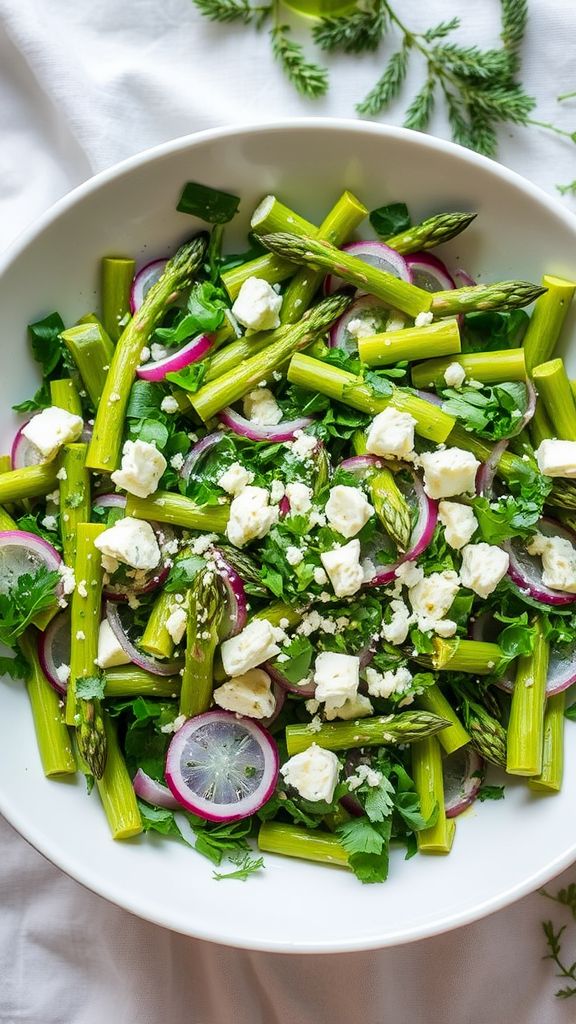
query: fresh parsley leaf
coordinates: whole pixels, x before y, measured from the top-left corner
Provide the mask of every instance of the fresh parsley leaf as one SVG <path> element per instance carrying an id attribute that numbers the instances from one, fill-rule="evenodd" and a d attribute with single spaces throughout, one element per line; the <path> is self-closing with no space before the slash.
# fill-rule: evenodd
<path id="1" fill-rule="evenodd" d="M 126 417 L 129 419 L 144 420 L 148 418 L 156 419 L 160 411 L 160 407 L 165 394 L 165 389 L 160 384 L 138 379 L 132 386 L 126 411 Z"/>
<path id="2" fill-rule="evenodd" d="M 41 524 L 45 516 L 45 511 L 43 509 L 33 513 L 28 513 L 18 518 L 17 523 L 19 529 L 34 534 L 44 539 L 59 551 L 61 551 L 62 547 L 59 530 L 48 530 Z M 59 512 L 55 510 L 54 515 L 58 523 L 59 516 Z"/>
<path id="3" fill-rule="evenodd" d="M 169 382 L 173 383 L 189 393 L 195 393 L 203 385 L 208 367 L 207 359 L 199 362 L 190 364 L 182 370 L 167 373 L 166 378 Z"/>
<path id="4" fill-rule="evenodd" d="M 223 873 L 214 871 L 213 876 L 215 880 L 235 879 L 245 881 L 252 875 L 264 867 L 264 861 L 263 857 L 251 857 L 249 853 L 245 853 L 240 856 L 231 856 L 228 858 L 232 863 L 237 865 L 236 869 L 232 871 Z"/>
<path id="5" fill-rule="evenodd" d="M 92 676 L 80 677 L 76 679 L 76 696 L 82 700 L 89 701 L 97 699 L 103 700 L 105 692 L 105 679 L 103 675 L 101 676 Z"/>
<path id="6" fill-rule="evenodd" d="M 439 811 L 438 803 L 435 805 L 429 818 L 425 819 L 421 812 L 420 801 L 418 794 L 413 790 L 409 791 L 398 792 L 395 801 L 395 809 L 401 817 L 408 828 L 415 832 L 433 826 L 437 819 Z"/>
<path id="7" fill-rule="evenodd" d="M 44 378 L 49 379 L 60 364 L 63 358 L 63 347 L 58 337 L 65 328 L 64 323 L 58 312 L 53 312 L 41 320 L 29 325 L 28 329 L 34 358 L 40 364 Z"/>
<path id="8" fill-rule="evenodd" d="M 286 677 L 290 683 L 295 684 L 308 676 L 314 654 L 314 650 L 310 641 L 307 637 L 295 636 L 290 642 L 283 647 L 283 653 L 288 656 L 288 660 L 274 662 L 274 667 Z"/>
<path id="9" fill-rule="evenodd" d="M 541 506 L 531 501 L 525 502 L 510 495 L 491 502 L 486 498 L 480 497 L 473 500 L 473 507 L 483 540 L 489 544 L 498 545 L 504 541 L 513 537 L 529 538 L 533 533 L 535 526 L 541 514 Z"/>
<path id="10" fill-rule="evenodd" d="M 165 346 L 172 347 L 181 345 L 188 340 L 200 334 L 210 334 L 217 330 L 222 324 L 228 304 L 224 292 L 209 281 L 195 283 L 191 290 L 186 309 L 181 315 L 177 316 L 171 326 L 157 327 L 153 337 Z"/>
<path id="11" fill-rule="evenodd" d="M 567 719 L 571 721 L 576 721 L 576 702 L 567 707 L 564 714 Z"/>
<path id="12" fill-rule="evenodd" d="M 188 845 L 192 845 L 179 828 L 174 816 L 174 812 L 165 808 L 153 807 L 138 799 L 138 806 L 141 814 L 143 830 L 146 832 L 153 831 L 165 836 L 176 838 L 184 842 Z"/>
<path id="13" fill-rule="evenodd" d="M 164 590 L 171 593 L 174 592 L 179 593 L 188 590 L 200 570 L 204 568 L 206 564 L 205 560 L 199 556 L 189 554 L 179 558 L 171 568 L 168 578 L 164 586 Z"/>
<path id="14" fill-rule="evenodd" d="M 448 389 L 443 390 L 443 411 L 453 416 L 462 423 L 465 429 L 490 440 L 497 440 L 509 437 L 521 420 L 526 410 L 528 402 L 526 386 L 520 382 L 507 382 L 491 386 L 485 386 L 481 389 L 466 387 L 460 390 Z"/>
<path id="15" fill-rule="evenodd" d="M 379 236 L 385 239 L 389 238 L 406 230 L 412 225 L 412 220 L 406 204 L 402 202 L 385 205 L 374 210 L 369 215 L 370 223 Z"/>
<path id="16" fill-rule="evenodd" d="M 498 643 L 505 657 L 511 659 L 531 653 L 534 645 L 535 633 L 534 627 L 527 624 L 519 623 L 509 625 L 500 632 L 498 636 Z"/>
<path id="17" fill-rule="evenodd" d="M 369 786 L 363 787 L 363 803 L 365 812 L 368 818 L 372 823 L 381 821 L 390 816 L 394 807 L 394 788 L 389 779 L 383 774 L 381 779 L 377 786 Z"/>
<path id="18" fill-rule="evenodd" d="M 27 679 L 30 671 L 30 667 L 28 663 L 21 653 L 17 652 L 14 657 L 0 656 L 0 676 L 6 675 L 15 680 L 23 680 Z"/>
<path id="19" fill-rule="evenodd" d="M 197 217 L 209 223 L 220 224 L 229 222 L 237 213 L 240 203 L 240 197 L 196 182 L 187 182 L 183 189 L 176 207 L 178 211 Z"/>
<path id="20" fill-rule="evenodd" d="M 465 315 L 462 333 L 462 352 L 477 352 L 494 351 L 520 347 L 529 322 L 529 317 L 524 310 L 514 310 L 508 313 L 490 312 L 469 313 Z"/>
<path id="21" fill-rule="evenodd" d="M 363 883 L 383 882 L 388 877 L 389 863 L 389 845 L 392 828 L 391 817 L 377 824 L 371 824 L 367 817 L 359 817 L 337 828 L 337 834 L 343 846 L 349 855 L 349 866 Z"/>
<path id="22" fill-rule="evenodd" d="M 366 816 L 362 816 L 349 821 L 338 827 L 337 832 L 338 837 L 344 848 L 350 855 L 359 854 L 380 854 L 386 841 L 380 832 Z"/>
<path id="23" fill-rule="evenodd" d="M 0 642 L 12 648 L 18 638 L 40 613 L 54 606 L 56 588 L 61 578 L 57 571 L 50 571 L 42 565 L 34 574 L 22 574 L 14 586 L 5 593 L 0 593 Z"/>
<path id="24" fill-rule="evenodd" d="M 499 786 L 491 785 L 485 785 L 480 787 L 477 794 L 477 799 L 481 802 L 489 800 L 501 800 L 505 798 L 505 789 L 504 785 Z"/>

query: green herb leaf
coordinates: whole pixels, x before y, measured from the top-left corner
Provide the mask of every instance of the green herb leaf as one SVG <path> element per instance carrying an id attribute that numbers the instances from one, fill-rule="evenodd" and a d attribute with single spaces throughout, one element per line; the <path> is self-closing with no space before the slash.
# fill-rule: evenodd
<path id="1" fill-rule="evenodd" d="M 188 299 L 186 312 L 176 318 L 175 322 L 170 327 L 158 327 L 154 333 L 154 338 L 166 346 L 177 346 L 200 334 L 212 334 L 222 325 L 228 304 L 224 292 L 209 281 L 195 283 L 192 288 Z"/>
<path id="2" fill-rule="evenodd" d="M 274 662 L 274 667 L 286 677 L 290 683 L 295 684 L 307 677 L 314 655 L 314 650 L 308 637 L 296 636 L 287 644 L 283 648 L 283 654 L 287 655 L 288 660 Z"/>
<path id="3" fill-rule="evenodd" d="M 372 211 L 369 216 L 370 223 L 376 232 L 383 238 L 389 238 L 406 230 L 412 225 L 412 220 L 407 205 L 401 202 L 386 205 L 378 208 Z"/>
<path id="4" fill-rule="evenodd" d="M 315 25 L 312 30 L 313 39 L 322 50 L 329 52 L 341 51 L 347 53 L 373 52 L 377 49 L 389 25 L 387 6 L 382 0 L 372 0 L 372 2 L 355 10 L 350 14 L 343 16 L 322 18 L 319 24 Z"/>
<path id="5" fill-rule="evenodd" d="M 14 657 L 0 656 L 0 676 L 6 675 L 15 680 L 25 680 L 29 677 L 30 668 L 29 664 L 21 653 L 18 651 Z"/>
<path id="6" fill-rule="evenodd" d="M 183 189 L 176 208 L 180 212 L 192 215 L 210 223 L 226 223 L 234 217 L 239 208 L 240 198 L 232 194 L 195 182 L 187 182 Z M 229 4 L 229 9 L 248 7 L 248 5 L 237 4 L 233 5 Z"/>
<path id="7" fill-rule="evenodd" d="M 202 361 L 190 364 L 182 370 L 166 373 L 166 379 L 189 393 L 195 393 L 203 385 L 208 367 L 208 360 L 202 360 Z"/>
<path id="8" fill-rule="evenodd" d="M 493 785 L 484 785 L 478 791 L 477 798 L 481 803 L 488 800 L 497 801 L 505 798 L 505 789 L 504 785 L 499 786 Z"/>
<path id="9" fill-rule="evenodd" d="M 76 679 L 76 695 L 78 699 L 89 701 L 98 699 L 103 700 L 105 693 L 105 680 L 104 676 L 87 676 L 85 677 L 80 677 Z"/>
<path id="10" fill-rule="evenodd" d="M 356 109 L 359 114 L 371 116 L 375 116 L 388 106 L 398 95 L 406 77 L 411 43 L 405 42 L 401 49 L 391 57 L 382 76 L 361 103 L 357 104 Z"/>
<path id="11" fill-rule="evenodd" d="M 245 853 L 240 856 L 232 856 L 228 858 L 232 863 L 237 865 L 236 870 L 222 873 L 214 871 L 213 875 L 214 879 L 218 881 L 228 879 L 234 879 L 244 881 L 264 867 L 264 861 L 263 857 L 251 857 L 249 853 Z"/>
<path id="12" fill-rule="evenodd" d="M 50 571 L 42 565 L 34 574 L 22 574 L 14 586 L 5 593 L 0 593 L 0 642 L 12 648 L 17 640 L 37 615 L 55 605 L 55 592 L 61 578 L 57 571 Z"/>
<path id="13" fill-rule="evenodd" d="M 270 32 L 274 57 L 281 65 L 285 73 L 299 93 L 310 98 L 315 98 L 325 94 L 328 89 L 328 73 L 327 69 L 306 59 L 302 46 L 288 37 L 290 30 L 289 25 L 277 25 Z"/>

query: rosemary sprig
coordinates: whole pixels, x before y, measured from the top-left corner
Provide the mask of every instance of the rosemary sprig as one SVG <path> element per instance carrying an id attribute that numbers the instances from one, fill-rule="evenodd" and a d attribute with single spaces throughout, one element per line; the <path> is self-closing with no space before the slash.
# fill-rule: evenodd
<path id="1" fill-rule="evenodd" d="M 556 929 L 553 922 L 549 920 L 542 922 L 542 926 L 548 951 L 543 958 L 552 960 L 557 969 L 556 976 L 574 982 L 574 985 L 569 985 L 556 991 L 555 996 L 560 999 L 566 999 L 576 995 L 576 961 L 570 964 L 564 962 L 562 955 L 562 942 L 567 926 L 564 925 Z M 576 884 L 572 883 L 567 888 L 561 889 L 554 895 L 543 889 L 539 891 L 541 895 L 571 910 L 572 917 L 576 922 Z"/>

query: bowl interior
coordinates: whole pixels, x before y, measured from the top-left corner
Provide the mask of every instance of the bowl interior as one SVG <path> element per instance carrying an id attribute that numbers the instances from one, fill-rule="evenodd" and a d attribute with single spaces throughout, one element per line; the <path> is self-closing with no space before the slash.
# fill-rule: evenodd
<path id="1" fill-rule="evenodd" d="M 174 209 L 183 182 L 197 180 L 241 195 L 241 214 L 228 236 L 228 248 L 243 248 L 250 213 L 263 194 L 274 192 L 308 218 L 318 221 L 345 187 L 357 193 L 370 209 L 395 200 L 406 200 L 415 219 L 446 209 L 478 210 L 478 222 L 444 250 L 445 259 L 483 281 L 510 276 L 538 280 L 543 272 L 576 275 L 576 223 L 560 206 L 511 173 L 456 147 L 397 129 L 361 123 L 316 121 L 210 132 L 173 143 L 99 177 L 63 201 L 11 251 L 0 279 L 3 340 L 0 428 L 4 451 L 19 421 L 10 410 L 35 388 L 35 373 L 26 342 L 26 324 L 57 308 L 67 323 L 98 306 L 98 258 L 113 254 L 133 255 L 142 263 L 168 254 L 199 225 Z M 334 951 L 378 947 L 424 937 L 496 910 L 546 880 L 576 857 L 576 788 L 568 783 L 576 774 L 576 744 L 567 746 L 564 792 L 552 797 L 534 797 L 522 785 L 507 784 L 505 801 L 480 805 L 458 820 L 456 841 L 450 857 L 404 860 L 402 850 L 393 851 L 390 880 L 383 886 L 362 886 L 348 872 L 266 855 L 266 872 L 245 885 L 213 883 L 211 864 L 182 845 L 149 837 L 122 843 L 112 843 L 95 793 L 87 799 L 82 778 L 70 783 L 48 782 L 42 777 L 26 697 L 21 684 L 8 682 L 0 686 L 0 716 L 4 724 L 0 749 L 0 811 L 44 854 L 88 887 L 139 915 L 185 933 L 228 944 L 278 951 Z M 575 327 L 573 315 L 563 338 L 567 349 Z M 568 363 L 576 372 L 576 356 L 568 351 Z"/>

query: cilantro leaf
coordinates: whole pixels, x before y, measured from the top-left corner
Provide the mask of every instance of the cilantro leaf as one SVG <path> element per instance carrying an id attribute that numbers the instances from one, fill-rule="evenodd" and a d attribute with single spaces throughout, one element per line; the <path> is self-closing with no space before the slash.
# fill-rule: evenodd
<path id="1" fill-rule="evenodd" d="M 337 834 L 344 848 L 349 854 L 349 866 L 363 883 L 374 883 L 386 880 L 389 868 L 389 845 L 392 829 L 392 820 L 388 818 L 377 824 L 372 824 L 367 817 L 359 817 L 337 828 Z"/>
<path id="2" fill-rule="evenodd" d="M 20 576 L 14 586 L 5 593 L 0 593 L 0 642 L 12 648 L 16 641 L 39 613 L 55 605 L 55 590 L 60 580 L 59 572 L 48 570 L 45 566 L 41 566 L 34 575 L 26 573 Z"/>
<path id="3" fill-rule="evenodd" d="M 481 802 L 489 800 L 501 800 L 505 798 L 505 789 L 504 785 L 499 786 L 491 785 L 481 786 L 477 794 L 477 799 Z"/>
<path id="4" fill-rule="evenodd" d="M 381 780 L 377 786 L 368 786 L 365 791 L 363 801 L 365 812 L 368 818 L 372 823 L 381 821 L 390 816 L 394 806 L 394 788 L 389 779 L 383 775 Z"/>
<path id="5" fill-rule="evenodd" d="M 97 699 L 103 700 L 105 691 L 105 680 L 103 675 L 101 676 L 92 676 L 80 677 L 76 679 L 76 694 L 79 699 L 89 701 Z"/>
<path id="6" fill-rule="evenodd" d="M 345 823 L 338 827 L 337 832 L 338 837 L 343 847 L 350 855 L 359 854 L 381 854 L 385 841 L 379 830 L 371 823 L 367 816 L 362 816 Z"/>
<path id="7" fill-rule="evenodd" d="M 24 657 L 18 652 L 15 657 L 0 656 L 0 675 L 6 675 L 15 680 L 26 680 L 30 671 L 30 666 Z"/>

